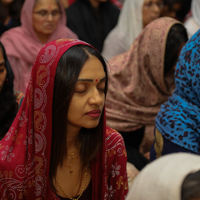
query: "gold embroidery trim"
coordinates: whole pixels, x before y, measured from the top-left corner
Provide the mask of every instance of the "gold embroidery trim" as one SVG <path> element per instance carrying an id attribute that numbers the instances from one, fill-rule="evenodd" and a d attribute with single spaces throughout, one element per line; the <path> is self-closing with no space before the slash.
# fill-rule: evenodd
<path id="1" fill-rule="evenodd" d="M 155 141 L 154 148 L 156 153 L 156 157 L 158 158 L 162 156 L 163 147 L 164 145 L 164 141 L 162 135 L 156 127 L 155 136 Z"/>

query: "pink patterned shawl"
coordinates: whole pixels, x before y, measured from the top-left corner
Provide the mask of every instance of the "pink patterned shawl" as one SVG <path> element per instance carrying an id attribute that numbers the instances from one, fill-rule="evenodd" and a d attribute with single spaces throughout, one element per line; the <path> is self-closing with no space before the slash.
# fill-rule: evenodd
<path id="1" fill-rule="evenodd" d="M 133 131 L 145 125 L 154 125 L 154 121 L 162 103 L 167 101 L 168 97 L 172 95 L 173 90 L 175 86 L 174 81 L 174 72 L 167 78 L 164 77 L 164 65 L 165 47 L 169 29 L 175 24 L 180 22 L 170 18 L 160 18 L 149 24 L 141 33 L 133 43 L 129 51 L 113 58 L 109 61 L 108 69 L 110 77 L 106 104 L 107 125 L 119 131 L 128 132 Z"/>
<path id="2" fill-rule="evenodd" d="M 5 137 L 0 142 L 0 198 L 6 200 L 18 200 L 22 199 L 33 200 L 42 200 L 59 199 L 52 191 L 50 187 L 49 176 L 50 157 L 51 151 L 52 117 L 53 92 L 56 69 L 59 60 L 64 53 L 71 47 L 79 44 L 88 45 L 87 43 L 77 40 L 61 39 L 49 43 L 41 49 L 33 66 L 30 81 L 21 107 L 14 121 Z M 126 164 L 127 156 L 123 140 L 120 134 L 105 126 L 105 115 L 104 117 L 103 140 L 103 144 L 97 156 L 91 163 L 92 183 L 92 200 L 103 200 L 110 199 L 119 200 L 124 200 L 128 191 L 128 187 L 126 169 Z"/>
<path id="3" fill-rule="evenodd" d="M 19 27 L 11 29 L 7 31 L 1 36 L 1 40 L 6 50 L 6 52 L 15 76 L 14 85 L 15 89 L 24 93 L 28 84 L 32 66 L 35 60 L 40 49 L 42 48 L 43 44 L 41 43 L 36 35 L 32 25 L 32 14 L 35 2 L 35 0 L 26 0 L 23 6 L 21 13 L 21 21 L 22 25 Z M 56 29 L 50 37 L 49 36 L 48 42 L 58 39 L 65 38 L 69 38 L 78 39 L 77 35 L 70 30 L 70 29 L 66 27 L 66 15 L 63 7 L 60 3 L 62 13 L 61 17 Z"/>

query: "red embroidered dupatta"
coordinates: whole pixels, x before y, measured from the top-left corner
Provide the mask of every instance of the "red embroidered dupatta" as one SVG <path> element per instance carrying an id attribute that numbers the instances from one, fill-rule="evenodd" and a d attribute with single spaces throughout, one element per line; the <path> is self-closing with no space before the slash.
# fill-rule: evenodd
<path id="1" fill-rule="evenodd" d="M 52 120 L 52 109 L 53 97 L 54 81 L 57 65 L 62 55 L 71 47 L 80 44 L 91 46 L 88 44 L 79 40 L 67 39 L 60 39 L 47 44 L 41 49 L 33 66 L 30 81 L 21 107 L 14 121 L 5 137 L 0 142 L 0 196 L 2 200 L 13 199 L 18 200 L 23 199 L 34 200 L 53 199 L 53 193 L 51 190 L 49 180 L 49 172 L 51 148 Z M 93 195 L 92 199 L 108 199 L 108 182 L 107 178 L 109 175 L 106 168 L 111 169 L 111 165 L 107 167 L 106 150 L 106 126 L 104 126 L 104 143 L 98 155 L 91 165 L 92 169 L 92 181 Z M 126 154 L 124 151 L 124 147 L 123 140 L 115 134 L 113 134 L 112 141 L 116 140 L 119 144 L 117 148 L 121 154 L 120 154 L 123 159 L 123 166 L 120 170 L 124 176 L 123 180 L 119 177 L 116 181 L 116 185 L 118 182 L 118 192 L 124 191 L 123 195 L 126 195 L 127 191 L 126 186 L 126 169 L 123 168 L 126 164 Z M 109 129 L 111 133 L 116 133 L 110 129 Z M 116 148 L 115 144 L 112 148 Z M 114 153 L 112 158 L 115 158 Z"/>

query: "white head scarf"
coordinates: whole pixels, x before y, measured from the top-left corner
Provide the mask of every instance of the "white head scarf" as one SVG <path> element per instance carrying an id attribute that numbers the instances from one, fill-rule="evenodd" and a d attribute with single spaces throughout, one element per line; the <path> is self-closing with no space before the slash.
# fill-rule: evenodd
<path id="1" fill-rule="evenodd" d="M 192 16 L 189 18 L 188 19 L 185 23 L 185 27 L 186 27 L 188 33 L 188 37 L 191 38 L 193 34 L 195 34 L 200 28 L 200 0 L 193 0 L 191 6 Z"/>
<path id="2" fill-rule="evenodd" d="M 135 39 L 140 33 L 141 32 L 143 28 L 142 9 L 144 1 L 145 0 L 125 0 L 124 4 L 119 17 L 118 23 L 114 29 L 109 33 L 105 41 L 104 40 L 104 45 L 103 49 L 102 54 L 107 60 L 128 50 Z"/>
<path id="3" fill-rule="evenodd" d="M 175 154 L 170 154 L 159 158 L 153 162 L 147 165 L 139 174 L 136 178 L 130 190 L 126 200 L 181 200 L 181 190 L 182 184 L 186 176 L 190 173 L 200 170 L 200 156 L 192 154 L 186 153 L 173 153 Z"/>
<path id="4" fill-rule="evenodd" d="M 200 26 L 200 0 L 193 0 L 192 3 L 191 7 L 192 11 L 192 15 L 196 23 Z"/>

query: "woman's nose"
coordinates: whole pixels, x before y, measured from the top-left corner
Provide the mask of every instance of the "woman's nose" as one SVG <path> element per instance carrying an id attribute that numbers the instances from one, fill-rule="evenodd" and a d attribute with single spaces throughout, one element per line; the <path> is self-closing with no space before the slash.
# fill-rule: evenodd
<path id="1" fill-rule="evenodd" d="M 89 100 L 89 103 L 92 104 L 100 105 L 103 101 L 103 97 L 102 96 L 98 90 L 99 89 L 95 89 L 91 94 L 91 96 Z"/>
<path id="2" fill-rule="evenodd" d="M 159 6 L 155 3 L 154 6 L 154 10 L 153 8 L 154 12 L 159 13 L 160 13 L 161 10 Z"/>
<path id="3" fill-rule="evenodd" d="M 53 16 L 52 13 L 48 13 L 47 18 L 48 21 L 52 21 L 53 20 Z"/>

